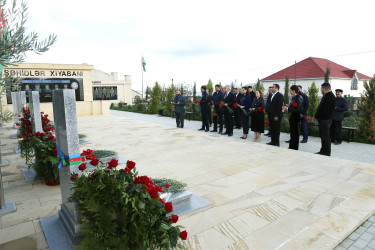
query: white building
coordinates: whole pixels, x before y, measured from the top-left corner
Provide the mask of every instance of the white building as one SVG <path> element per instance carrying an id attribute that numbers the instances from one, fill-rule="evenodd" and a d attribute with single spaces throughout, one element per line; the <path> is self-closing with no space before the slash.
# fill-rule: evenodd
<path id="1" fill-rule="evenodd" d="M 333 90 L 338 89 L 342 89 L 344 95 L 348 95 L 356 97 L 360 97 L 360 94 L 364 92 L 363 81 L 369 81 L 371 78 L 356 71 L 345 67 L 326 59 L 309 57 L 299 62 L 269 76 L 262 79 L 261 81 L 263 84 L 266 91 L 272 84 L 280 84 L 280 91 L 283 93 L 285 86 L 285 79 L 287 75 L 289 78 L 289 84 L 290 86 L 294 84 L 301 85 L 304 91 L 307 92 L 308 86 L 309 88 L 314 80 L 317 87 L 320 88 L 321 84 L 324 83 L 325 75 L 327 67 L 331 69 L 330 76 L 330 83 Z M 321 96 L 320 90 L 319 95 Z"/>

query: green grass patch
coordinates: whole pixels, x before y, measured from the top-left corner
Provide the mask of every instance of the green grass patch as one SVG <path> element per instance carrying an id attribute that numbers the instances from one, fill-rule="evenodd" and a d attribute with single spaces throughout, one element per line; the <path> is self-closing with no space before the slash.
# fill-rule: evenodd
<path id="1" fill-rule="evenodd" d="M 117 154 L 118 153 L 112 150 L 104 150 L 100 149 L 98 150 L 93 150 L 93 154 L 94 154 L 97 156 L 95 157 L 99 159 L 112 156 L 116 156 Z"/>
<path id="2" fill-rule="evenodd" d="M 152 178 L 152 180 L 154 183 L 156 185 L 163 188 L 164 192 L 175 193 L 186 191 L 186 188 L 187 184 L 173 179 L 161 178 Z M 170 184 L 170 188 L 166 188 L 166 183 Z"/>

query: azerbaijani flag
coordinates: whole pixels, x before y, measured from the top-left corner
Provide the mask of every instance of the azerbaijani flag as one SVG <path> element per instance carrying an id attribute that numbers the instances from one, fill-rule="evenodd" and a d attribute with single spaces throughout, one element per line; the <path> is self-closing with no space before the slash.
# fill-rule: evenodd
<path id="1" fill-rule="evenodd" d="M 143 56 L 142 57 L 142 63 L 143 71 L 146 72 L 146 68 L 145 70 L 146 63 Z"/>

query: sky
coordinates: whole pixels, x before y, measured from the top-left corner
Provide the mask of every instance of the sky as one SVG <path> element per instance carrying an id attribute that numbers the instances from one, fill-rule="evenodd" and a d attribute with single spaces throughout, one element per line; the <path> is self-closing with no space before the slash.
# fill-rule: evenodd
<path id="1" fill-rule="evenodd" d="M 29 31 L 37 31 L 41 40 L 52 33 L 57 34 L 57 42 L 44 55 L 27 54 L 27 62 L 35 63 L 76 64 L 84 63 L 93 65 L 95 69 L 109 73 L 118 71 L 120 79 L 124 79 L 124 75 L 132 75 L 132 89 L 142 90 L 142 72 L 141 57 L 145 56 L 146 70 L 143 74 L 143 84 L 152 87 L 156 81 L 167 86 L 172 82 L 202 85 L 212 79 L 213 83 L 229 84 L 234 81 L 239 85 L 253 83 L 310 56 L 325 58 L 371 77 L 375 74 L 375 22 L 373 16 L 375 1 L 371 0 L 352 1 L 342 0 L 317 0 L 313 1 L 289 0 L 248 1 L 195 0 L 183 1 L 173 0 L 148 1 L 108 0 L 104 1 L 88 0 L 66 0 L 62 1 L 40 0 L 23 0 L 27 3 L 29 13 L 27 25 Z"/>

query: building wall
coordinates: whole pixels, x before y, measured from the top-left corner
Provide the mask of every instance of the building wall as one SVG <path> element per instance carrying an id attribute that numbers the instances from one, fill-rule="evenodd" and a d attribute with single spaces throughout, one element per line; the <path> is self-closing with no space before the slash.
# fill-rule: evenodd
<path id="1" fill-rule="evenodd" d="M 358 90 L 351 90 L 351 79 L 345 79 L 331 78 L 330 81 L 332 90 L 338 89 L 342 89 L 344 95 L 349 95 L 356 97 L 360 97 L 360 94 L 364 92 L 363 81 L 359 80 L 358 83 Z M 296 79 L 296 85 L 301 85 L 305 93 L 308 93 L 308 89 L 311 85 L 313 81 L 315 82 L 316 86 L 320 89 L 322 83 L 324 83 L 324 78 L 318 78 L 316 79 Z M 263 83 L 265 91 L 267 92 L 270 85 L 275 84 L 275 83 L 280 85 L 280 92 L 284 94 L 285 84 L 285 80 L 281 80 L 283 81 L 260 81 Z M 290 86 L 294 84 L 294 79 L 289 79 L 289 86 Z M 320 91 L 319 90 L 318 94 L 320 98 L 322 95 Z"/>
<path id="2" fill-rule="evenodd" d="M 82 78 L 83 82 L 84 101 L 76 101 L 77 111 L 77 115 L 97 115 L 108 114 L 110 105 L 113 102 L 117 102 L 122 101 L 130 104 L 132 103 L 131 76 L 125 76 L 125 80 L 119 81 L 117 73 L 113 72 L 110 74 L 94 69 L 92 65 L 80 64 L 46 64 L 24 63 L 17 66 L 10 66 L 4 69 L 3 75 L 16 76 L 23 78 L 73 78 L 77 76 L 72 76 L 73 72 L 74 72 L 80 75 L 76 78 Z M 93 100 L 93 86 L 116 86 L 118 94 L 117 100 Z M 40 104 L 42 112 L 43 111 L 53 117 L 53 111 L 52 102 L 43 102 Z M 13 104 L 7 104 L 6 94 L 4 93 L 1 100 L 1 104 L 3 108 L 13 111 Z"/>

